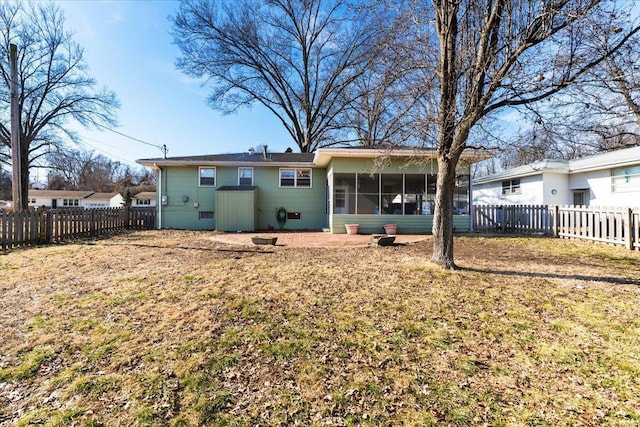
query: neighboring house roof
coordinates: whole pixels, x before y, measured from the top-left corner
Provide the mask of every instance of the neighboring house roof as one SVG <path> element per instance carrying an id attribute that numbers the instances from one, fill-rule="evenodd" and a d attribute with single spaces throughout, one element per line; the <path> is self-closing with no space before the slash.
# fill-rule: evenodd
<path id="1" fill-rule="evenodd" d="M 94 193 L 87 197 L 85 198 L 88 199 L 96 199 L 109 200 L 119 194 L 120 193 L 114 192 L 112 193 Z"/>
<path id="2" fill-rule="evenodd" d="M 151 200 L 155 199 L 156 195 L 156 192 L 141 192 L 139 193 L 138 193 L 131 198 L 136 199 L 151 199 Z"/>
<path id="3" fill-rule="evenodd" d="M 28 189 L 28 197 L 40 198 L 63 199 L 84 199 L 96 193 L 92 191 L 80 190 L 42 190 Z"/>
<path id="4" fill-rule="evenodd" d="M 488 183 L 518 177 L 533 176 L 545 173 L 556 173 L 565 174 L 569 173 L 569 162 L 564 160 L 556 160 L 547 159 L 499 172 L 495 174 L 482 177 L 473 180 L 474 184 Z"/>
<path id="5" fill-rule="evenodd" d="M 566 161 L 567 160 L 556 160 L 546 159 L 522 166 L 499 172 L 495 174 L 478 178 L 473 180 L 473 184 L 481 184 L 495 182 L 513 178 L 540 175 L 544 173 L 552 173 L 567 174 L 580 173 L 640 164 L 640 146 L 608 152 Z"/>
<path id="6" fill-rule="evenodd" d="M 404 157 L 436 158 L 436 149 L 406 148 L 352 147 L 354 148 L 321 148 L 312 153 L 276 153 L 268 152 L 266 156 L 262 153 L 244 153 L 209 155 L 147 159 L 136 160 L 141 164 L 148 167 L 196 165 L 203 166 L 227 165 L 240 166 L 283 166 L 326 167 L 334 157 L 347 158 Z M 466 160 L 475 161 L 483 160 L 492 157 L 487 151 L 469 150 L 464 152 L 461 158 Z"/>

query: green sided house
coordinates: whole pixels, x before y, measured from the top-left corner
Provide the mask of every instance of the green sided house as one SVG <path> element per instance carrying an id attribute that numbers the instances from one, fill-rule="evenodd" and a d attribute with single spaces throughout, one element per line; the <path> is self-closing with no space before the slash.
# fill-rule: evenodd
<path id="1" fill-rule="evenodd" d="M 359 233 L 382 233 L 384 224 L 397 224 L 397 233 L 430 233 L 432 228 L 437 166 L 434 150 L 355 148 L 322 148 L 313 153 L 269 153 L 265 146 L 261 153 L 251 150 L 246 153 L 148 159 L 142 159 L 137 162 L 155 170 L 157 187 L 157 228 L 164 229 L 215 230 L 228 232 L 268 230 L 313 230 L 328 229 L 333 233 L 346 233 L 345 224 L 359 224 Z M 463 153 L 458 171 L 456 196 L 454 202 L 454 227 L 460 231 L 470 231 L 470 188 L 469 173 L 471 164 L 487 158 L 486 153 Z"/>

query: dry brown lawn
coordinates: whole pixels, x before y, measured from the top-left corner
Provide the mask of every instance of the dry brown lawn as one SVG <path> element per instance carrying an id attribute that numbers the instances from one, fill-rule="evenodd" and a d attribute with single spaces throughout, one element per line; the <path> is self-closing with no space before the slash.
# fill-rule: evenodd
<path id="1" fill-rule="evenodd" d="M 443 271 L 429 263 L 432 241 L 389 247 L 328 248 L 246 247 L 216 243 L 207 232 L 154 231 L 133 233 L 102 240 L 20 250 L 0 256 L 0 425 L 164 426 L 219 425 L 233 426 L 318 425 L 462 425 L 635 426 L 640 424 L 640 254 L 615 247 L 556 239 L 461 236 L 454 240 L 459 271 Z"/>

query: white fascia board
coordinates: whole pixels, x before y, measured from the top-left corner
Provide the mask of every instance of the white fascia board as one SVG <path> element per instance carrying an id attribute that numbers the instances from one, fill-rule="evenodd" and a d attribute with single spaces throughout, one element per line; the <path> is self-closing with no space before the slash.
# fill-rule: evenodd
<path id="1" fill-rule="evenodd" d="M 509 179 L 541 175 L 546 173 L 569 174 L 569 169 L 567 161 L 545 159 L 537 162 L 503 171 L 492 175 L 481 177 L 473 180 L 473 185 L 488 183 Z"/>
<path id="2" fill-rule="evenodd" d="M 569 169 L 570 173 L 593 171 L 640 164 L 640 147 L 632 147 L 632 148 L 613 151 L 573 160 L 569 161 Z"/>

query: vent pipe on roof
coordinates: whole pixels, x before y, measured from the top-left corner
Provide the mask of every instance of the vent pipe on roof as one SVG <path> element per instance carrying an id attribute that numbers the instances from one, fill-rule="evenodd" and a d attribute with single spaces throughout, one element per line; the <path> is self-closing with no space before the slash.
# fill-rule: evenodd
<path id="1" fill-rule="evenodd" d="M 255 149 L 253 148 L 249 148 L 248 151 L 250 155 L 253 155 L 255 153 Z"/>

